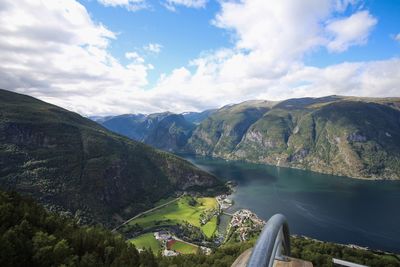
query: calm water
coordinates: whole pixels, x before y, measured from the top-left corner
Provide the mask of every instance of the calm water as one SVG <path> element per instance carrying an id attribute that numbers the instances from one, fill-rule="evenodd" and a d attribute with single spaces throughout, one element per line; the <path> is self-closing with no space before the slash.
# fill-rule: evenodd
<path id="1" fill-rule="evenodd" d="M 238 184 L 237 190 L 232 196 L 235 202 L 233 210 L 244 208 L 250 209 L 263 219 L 267 219 L 275 213 L 282 213 L 287 217 L 291 233 L 309 236 L 317 239 L 342 243 L 348 243 L 400 253 L 400 182 L 390 181 L 368 181 L 328 175 L 293 169 L 239 162 L 230 162 L 223 160 L 210 158 L 189 156 L 185 155 L 184 157 L 198 166 L 225 180 L 235 180 Z"/>

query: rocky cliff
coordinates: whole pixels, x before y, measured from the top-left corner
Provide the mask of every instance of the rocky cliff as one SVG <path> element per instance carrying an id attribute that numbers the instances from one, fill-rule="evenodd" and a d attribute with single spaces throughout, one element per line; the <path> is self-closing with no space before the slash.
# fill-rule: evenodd
<path id="1" fill-rule="evenodd" d="M 273 104 L 268 104 L 260 109 L 260 104 L 244 103 L 223 108 L 216 112 L 198 126 L 189 140 L 187 149 L 195 153 L 230 159 L 236 159 L 311 170 L 319 172 L 362 178 L 391 179 L 400 179 L 400 123 L 399 98 L 385 99 L 353 98 L 331 96 L 333 97 L 293 99 Z"/>

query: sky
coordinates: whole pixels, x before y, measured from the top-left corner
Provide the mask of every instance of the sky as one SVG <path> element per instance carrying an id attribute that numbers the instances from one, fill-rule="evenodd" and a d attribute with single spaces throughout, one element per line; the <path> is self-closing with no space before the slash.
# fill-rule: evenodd
<path id="1" fill-rule="evenodd" d="M 301 0 L 282 0 L 278 1 L 256 0 L 31 0 L 1 0 L 0 6 L 0 88 L 30 95 L 86 116 L 169 111 L 173 112 L 198 111 L 253 99 L 278 100 L 301 97 L 317 97 L 331 95 L 347 95 L 371 97 L 400 96 L 400 0 Z"/>

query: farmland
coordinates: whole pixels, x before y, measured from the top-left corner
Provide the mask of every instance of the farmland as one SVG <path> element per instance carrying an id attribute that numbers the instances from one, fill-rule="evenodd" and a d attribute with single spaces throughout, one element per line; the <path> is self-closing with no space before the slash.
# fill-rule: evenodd
<path id="1" fill-rule="evenodd" d="M 161 248 L 159 241 L 155 239 L 153 233 L 147 233 L 130 240 L 129 241 L 136 246 L 136 248 L 140 249 L 147 248 L 151 248 L 156 255 Z"/>
<path id="2" fill-rule="evenodd" d="M 172 240 L 168 242 L 167 247 L 169 250 L 173 250 L 178 252 L 181 254 L 196 254 L 199 248 L 198 247 L 188 243 L 177 240 Z"/>
<path id="3" fill-rule="evenodd" d="M 206 224 L 201 225 L 200 218 L 206 214 L 212 214 L 212 211 L 218 210 L 218 205 L 215 199 L 210 197 L 194 198 L 188 196 L 184 196 L 177 201 L 169 204 L 135 219 L 129 222 L 122 230 L 127 232 L 134 225 L 138 225 L 145 229 L 157 226 L 168 226 L 180 224 L 186 222 L 201 229 L 206 237 L 211 237 L 217 231 L 217 220 L 216 215 L 212 216 Z"/>

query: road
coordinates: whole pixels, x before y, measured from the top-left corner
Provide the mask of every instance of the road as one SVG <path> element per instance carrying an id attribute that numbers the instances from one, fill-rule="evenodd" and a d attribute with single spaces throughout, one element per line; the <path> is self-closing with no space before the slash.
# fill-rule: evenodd
<path id="1" fill-rule="evenodd" d="M 174 202 L 175 202 L 181 198 L 179 197 L 177 198 L 172 200 L 161 205 L 155 207 L 146 211 L 142 212 L 127 220 L 123 223 L 113 229 L 112 228 L 112 232 L 114 232 L 118 230 L 121 227 L 133 220 L 143 215 L 151 212 L 158 209 L 170 204 Z"/>

